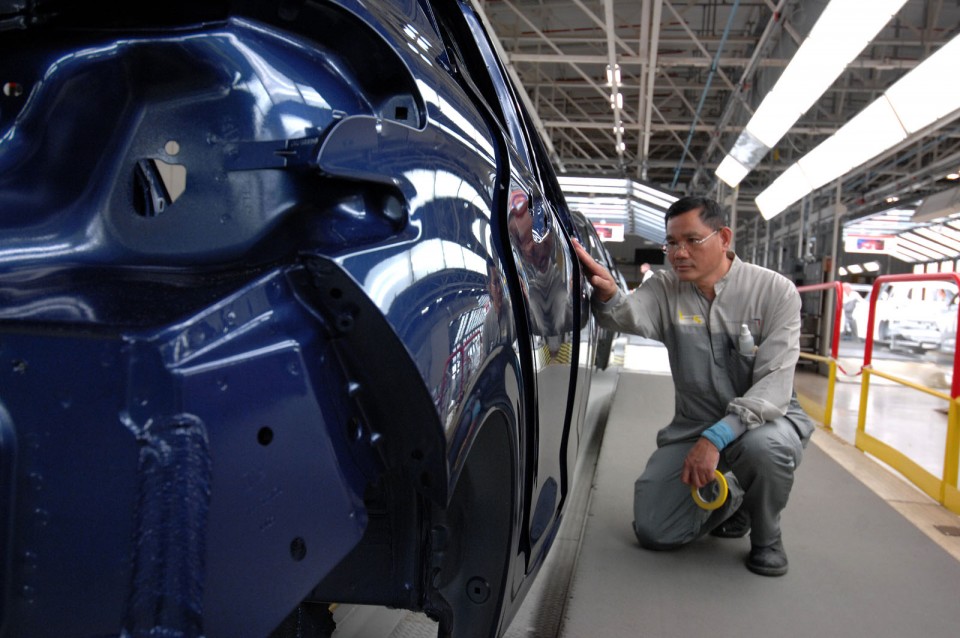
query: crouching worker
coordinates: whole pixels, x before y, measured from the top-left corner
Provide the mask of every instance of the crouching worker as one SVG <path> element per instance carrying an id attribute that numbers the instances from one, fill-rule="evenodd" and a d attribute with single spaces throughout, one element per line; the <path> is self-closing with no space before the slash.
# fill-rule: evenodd
<path id="1" fill-rule="evenodd" d="M 780 520 L 813 425 L 797 403 L 793 389 L 795 366 L 799 358 L 800 297 L 793 283 L 774 271 L 744 263 L 729 249 L 732 233 L 717 202 L 705 198 L 687 197 L 674 202 L 666 214 L 666 242 L 663 249 L 673 270 L 663 271 L 627 295 L 621 292 L 610 273 L 577 244 L 575 248 L 593 288 L 592 309 L 602 325 L 663 342 L 667 348 L 675 386 L 675 416 L 657 435 L 657 447 L 635 485 L 634 530 L 641 545 L 651 550 L 676 548 L 707 534 L 734 539 L 750 533 L 751 549 L 745 563 L 748 569 L 761 575 L 778 576 L 787 573 L 788 563 L 781 536 Z M 708 501 L 718 468 L 724 474 L 730 492 L 724 505 L 713 510 L 702 509 L 691 497 L 691 487 L 702 488 Z"/>

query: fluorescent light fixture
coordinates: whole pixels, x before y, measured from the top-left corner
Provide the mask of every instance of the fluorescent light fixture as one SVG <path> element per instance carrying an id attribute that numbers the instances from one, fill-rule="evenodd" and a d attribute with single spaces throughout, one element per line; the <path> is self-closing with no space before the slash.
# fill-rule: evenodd
<path id="1" fill-rule="evenodd" d="M 906 232 L 897 237 L 902 240 L 904 239 L 911 241 L 935 252 L 942 257 L 956 258 L 958 255 L 958 251 L 951 247 L 946 245 L 942 242 L 934 241 L 915 232 Z"/>
<path id="2" fill-rule="evenodd" d="M 916 254 L 920 254 L 924 259 L 926 261 L 942 259 L 945 258 L 943 254 L 925 247 L 907 238 L 899 238 L 898 248 L 902 250 L 908 250 Z"/>
<path id="3" fill-rule="evenodd" d="M 630 179 L 610 177 L 582 177 L 559 175 L 558 181 L 570 209 L 579 210 L 592 221 L 603 219 L 610 223 L 622 223 L 631 234 L 639 235 L 657 244 L 664 242 L 664 212 L 678 198 L 669 192 Z"/>
<path id="4" fill-rule="evenodd" d="M 751 134 L 766 146 L 769 151 L 789 130 L 801 115 L 802 111 L 795 109 L 789 95 L 784 92 L 779 93 L 774 90 L 766 96 L 744 129 Z"/>
<path id="5" fill-rule="evenodd" d="M 849 273 L 848 272 L 846 268 L 841 266 L 838 270 L 838 274 L 841 276 L 845 276 Z"/>
<path id="6" fill-rule="evenodd" d="M 955 36 L 952 40 L 904 76 L 833 135 L 815 148 L 787 170 L 784 175 L 796 166 L 801 168 L 812 190 L 815 190 L 886 151 L 939 119 L 960 110 L 960 83 L 944 82 L 943 77 L 951 77 L 960 55 L 960 36 Z M 795 187 L 791 191 L 780 186 L 774 196 L 766 193 L 778 186 L 779 178 L 757 197 L 756 202 L 766 220 L 771 218 L 806 194 Z M 912 96 L 919 92 L 923 97 L 916 101 Z M 761 198 L 766 203 L 767 211 L 761 205 Z M 786 196 L 793 192 L 793 200 Z M 774 210 L 776 205 L 783 206 L 778 210 Z M 936 86 L 927 86 L 931 81 Z"/>
<path id="7" fill-rule="evenodd" d="M 564 176 L 559 176 L 558 181 L 562 189 L 565 193 L 569 193 L 578 192 L 578 193 L 627 195 L 630 190 L 629 180 L 621 178 L 599 178 Z"/>
<path id="8" fill-rule="evenodd" d="M 859 113 L 832 136 L 823 142 L 802 158 L 798 162 L 807 177 L 813 190 L 817 189 L 856 167 L 903 140 L 906 136 L 888 101 L 882 96 Z"/>
<path id="9" fill-rule="evenodd" d="M 617 85 L 621 85 L 621 69 L 619 64 L 612 65 L 614 66 L 607 65 L 606 70 L 607 86 Z"/>
<path id="10" fill-rule="evenodd" d="M 947 180 L 955 180 L 960 179 L 960 173 L 955 172 L 951 172 L 953 173 L 950 173 L 945 176 Z"/>
<path id="11" fill-rule="evenodd" d="M 936 226 L 936 233 L 939 237 L 940 241 L 945 241 L 956 242 L 958 250 L 960 250 L 960 234 L 954 229 L 946 225 L 941 226 Z M 932 231 L 926 227 L 917 227 L 916 232 L 929 235 Z"/>
<path id="12" fill-rule="evenodd" d="M 755 136 L 749 131 L 745 129 L 738 138 L 728 155 L 745 167 L 756 166 L 770 150 L 769 147 L 764 144 Z"/>
<path id="13" fill-rule="evenodd" d="M 853 264 L 855 265 L 852 265 L 848 266 L 848 271 L 852 274 L 860 274 L 863 272 L 863 268 L 859 265 Z"/>
<path id="14" fill-rule="evenodd" d="M 956 72 L 960 55 L 960 37 L 955 37 L 891 86 L 885 93 L 900 119 L 905 130 L 911 135 L 960 108 L 960 83 L 947 80 Z"/>
<path id="15" fill-rule="evenodd" d="M 755 200 L 762 216 L 768 220 L 811 191 L 811 187 L 799 165 L 794 163 L 767 188 L 759 194 Z"/>
<path id="16" fill-rule="evenodd" d="M 905 139 L 907 134 L 900 125 L 897 114 L 885 96 L 881 96 L 855 116 L 829 139 L 834 141 L 825 147 L 831 151 L 836 150 L 842 152 L 851 168 L 858 166 Z M 853 145 L 857 148 L 848 148 Z"/>
<path id="17" fill-rule="evenodd" d="M 766 95 L 739 138 L 749 134 L 766 146 L 766 151 L 754 160 L 737 157 L 748 173 L 832 84 L 844 69 L 864 48 L 902 7 L 906 0 L 874 0 L 867 5 L 861 0 L 832 0 L 824 9 L 811 31 L 785 69 L 771 91 Z M 734 188 L 739 182 L 734 183 L 723 180 Z"/>
<path id="18" fill-rule="evenodd" d="M 840 40 L 851 40 L 860 42 L 861 50 L 899 10 L 905 4 L 905 0 L 871 0 L 868 5 L 861 0 L 833 0 L 824 9 L 810 33 L 809 38 L 828 42 Z"/>
<path id="19" fill-rule="evenodd" d="M 764 101 L 773 95 L 787 110 L 779 115 L 767 113 L 766 117 L 779 120 L 787 120 L 786 125 L 787 129 L 794 124 L 799 117 L 810 108 L 833 83 L 842 72 L 848 63 L 857 56 L 869 40 L 843 38 L 838 42 L 826 40 L 814 40 L 812 34 L 802 44 L 781 75 L 776 84 Z M 780 138 L 769 140 L 771 148 Z"/>
<path id="20" fill-rule="evenodd" d="M 616 195 L 638 199 L 664 209 L 668 207 L 679 198 L 665 191 L 650 187 L 642 183 L 623 178 L 579 177 L 562 175 L 558 177 L 558 182 L 569 201 L 571 194 L 576 193 L 583 193 L 593 196 L 602 194 L 611 195 Z"/>
<path id="21" fill-rule="evenodd" d="M 899 245 L 891 254 L 900 259 L 907 262 L 916 262 L 925 260 L 924 256 L 913 252 Z"/>
<path id="22" fill-rule="evenodd" d="M 716 170 L 716 175 L 722 180 L 733 188 L 737 186 L 748 173 L 749 169 L 744 166 L 730 155 L 727 155 Z"/>
<path id="23" fill-rule="evenodd" d="M 871 261 L 873 262 L 868 262 L 863 265 L 864 269 L 868 272 L 878 272 L 881 267 L 880 263 L 875 261 Z"/>

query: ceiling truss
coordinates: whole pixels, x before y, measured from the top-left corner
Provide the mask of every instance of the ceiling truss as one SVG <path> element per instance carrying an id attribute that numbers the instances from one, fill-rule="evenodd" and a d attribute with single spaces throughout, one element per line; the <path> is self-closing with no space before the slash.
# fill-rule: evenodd
<path id="1" fill-rule="evenodd" d="M 494 30 L 506 58 L 530 100 L 553 149 L 555 163 L 570 175 L 623 177 L 684 193 L 725 195 L 713 172 L 817 19 L 826 1 L 792 0 L 475 0 Z M 741 184 L 735 199 L 744 221 L 756 215 L 754 197 L 791 164 L 830 135 L 899 78 L 960 31 L 960 4 L 954 0 L 909 0 L 898 14 Z M 917 197 L 954 185 L 943 177 L 960 166 L 960 121 L 954 120 L 843 177 L 841 197 L 849 218 L 881 210 L 892 193 Z M 835 188 L 827 186 L 813 197 L 831 207 L 836 200 Z M 607 84 L 607 67 L 619 64 L 620 80 L 615 87 Z M 611 93 L 621 92 L 623 105 L 611 107 Z"/>

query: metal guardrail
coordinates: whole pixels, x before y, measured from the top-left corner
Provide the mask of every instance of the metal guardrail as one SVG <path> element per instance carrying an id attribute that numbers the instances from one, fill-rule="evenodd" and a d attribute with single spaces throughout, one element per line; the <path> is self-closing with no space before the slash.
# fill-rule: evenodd
<path id="1" fill-rule="evenodd" d="M 863 366 L 857 374 L 863 373 L 855 445 L 860 450 L 871 454 L 903 474 L 920 489 L 955 513 L 960 513 L 960 490 L 958 486 L 958 472 L 960 468 L 960 360 L 955 349 L 953 360 L 953 376 L 949 394 L 895 375 L 873 369 L 872 362 L 877 301 L 880 287 L 886 283 L 937 281 L 952 281 L 960 288 L 960 273 L 931 273 L 927 274 L 883 275 L 875 280 L 870 300 Z M 901 452 L 865 431 L 871 374 L 949 402 L 943 471 L 942 477 L 937 477 Z M 827 395 L 822 422 L 825 429 L 831 430 L 836 381 L 838 368 L 845 373 L 838 360 L 838 356 L 842 310 L 842 285 L 839 281 L 798 287 L 800 293 L 834 289 L 835 305 L 830 357 L 800 352 L 801 358 L 824 363 L 829 367 Z M 958 326 L 960 326 L 960 308 L 958 308 Z M 960 340 L 954 347 L 960 350 Z"/>
<path id="2" fill-rule="evenodd" d="M 949 394 L 944 393 L 900 377 L 873 369 L 872 360 L 876 314 L 876 305 L 880 286 L 885 283 L 939 281 L 953 281 L 960 289 L 960 273 L 928 273 L 924 274 L 886 275 L 878 277 L 874 282 L 870 300 L 861 387 L 861 395 L 855 444 L 858 449 L 871 454 L 900 472 L 928 495 L 955 513 L 960 513 L 960 492 L 958 488 L 958 467 L 960 463 L 960 361 L 957 356 L 960 341 L 956 342 L 953 363 L 953 375 Z M 897 450 L 866 432 L 866 419 L 871 375 L 875 375 L 905 386 L 948 401 L 947 429 L 943 472 L 941 477 L 937 477 Z M 960 326 L 960 307 L 958 307 L 958 326 Z"/>

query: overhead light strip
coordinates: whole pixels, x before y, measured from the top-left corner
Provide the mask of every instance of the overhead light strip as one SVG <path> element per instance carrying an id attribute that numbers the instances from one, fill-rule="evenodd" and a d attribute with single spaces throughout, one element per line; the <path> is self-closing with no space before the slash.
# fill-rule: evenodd
<path id="1" fill-rule="evenodd" d="M 907 239 L 937 252 L 945 258 L 957 258 L 958 252 L 946 246 L 912 232 L 901 234 L 899 237 Z"/>
<path id="2" fill-rule="evenodd" d="M 902 238 L 898 238 L 898 245 L 905 248 L 908 248 L 914 252 L 927 256 L 928 259 L 939 259 L 943 258 L 943 254 L 926 247 L 917 242 L 910 239 L 901 237 Z"/>
<path id="3" fill-rule="evenodd" d="M 960 82 L 943 82 L 944 77 L 951 77 L 960 59 L 960 35 L 955 37 L 895 83 L 883 94 L 830 137 L 790 167 L 755 199 L 764 219 L 770 219 L 804 196 L 879 155 L 913 134 L 960 110 Z"/>
<path id="4" fill-rule="evenodd" d="M 910 254 L 910 261 L 927 261 L 930 259 L 928 257 L 918 252 L 907 247 L 902 245 L 898 245 L 894 252 L 898 253 Z"/>
<path id="5" fill-rule="evenodd" d="M 873 0 L 867 8 L 861 0 L 832 0 L 826 7 L 772 89 L 765 97 L 730 151 L 715 171 L 717 176 L 732 188 L 737 186 L 802 116 L 826 91 L 843 71 L 863 50 L 904 4 L 906 0 Z"/>
<path id="6" fill-rule="evenodd" d="M 938 231 L 928 227 L 919 227 L 914 229 L 915 233 L 938 243 L 955 252 L 960 252 L 960 243 L 955 236 L 951 237 L 944 230 Z"/>
<path id="7" fill-rule="evenodd" d="M 908 252 L 901 248 L 897 248 L 893 253 L 894 256 L 904 261 L 911 263 L 914 263 L 925 260 L 921 257 L 919 258 L 917 257 L 911 256 Z"/>
<path id="8" fill-rule="evenodd" d="M 960 231 L 948 226 L 944 225 L 939 227 L 937 231 L 944 236 L 957 241 L 960 242 Z"/>

